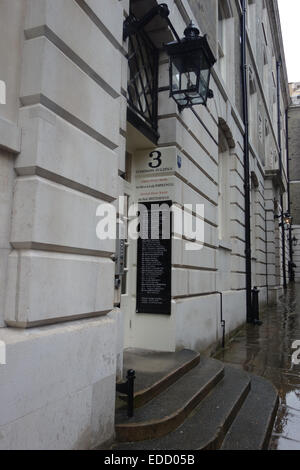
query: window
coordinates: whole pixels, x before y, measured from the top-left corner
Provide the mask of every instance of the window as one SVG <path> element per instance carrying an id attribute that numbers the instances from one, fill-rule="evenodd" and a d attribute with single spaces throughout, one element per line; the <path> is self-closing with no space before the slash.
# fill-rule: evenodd
<path id="1" fill-rule="evenodd" d="M 256 7 L 255 0 L 248 0 L 247 13 L 247 22 L 248 30 L 252 48 L 254 53 L 254 56 L 256 56 L 256 18 L 257 20 L 256 13 Z"/>
<path id="2" fill-rule="evenodd" d="M 249 66 L 249 78 L 248 76 L 249 84 L 249 91 L 250 95 L 249 100 L 249 130 L 250 140 L 251 144 L 257 148 L 258 130 L 258 112 L 257 95 L 257 91 L 256 80 L 251 66 Z"/>
<path id="3" fill-rule="evenodd" d="M 220 72 L 222 77 L 225 82 L 226 79 L 226 69 L 225 48 L 225 17 L 224 12 L 222 8 L 222 2 L 219 2 L 218 15 L 218 60 Z"/>
<path id="4" fill-rule="evenodd" d="M 219 160 L 218 187 L 218 210 L 219 232 L 219 239 L 225 241 L 229 241 L 230 235 L 230 160 L 229 147 L 224 133 L 220 127 L 219 130 Z"/>
<path id="5" fill-rule="evenodd" d="M 158 96 L 158 51 L 146 33 L 143 30 L 133 35 L 129 36 L 128 65 L 128 119 L 130 123 L 144 132 L 155 144 L 158 138 L 157 130 L 158 126 L 157 106 Z"/>
<path id="6" fill-rule="evenodd" d="M 234 99 L 234 81 L 231 79 L 234 72 L 234 55 L 232 52 L 234 49 L 234 40 L 235 28 L 233 15 L 230 0 L 219 0 L 218 5 L 218 58 L 219 70 L 222 78 L 226 84 L 229 93 Z"/>

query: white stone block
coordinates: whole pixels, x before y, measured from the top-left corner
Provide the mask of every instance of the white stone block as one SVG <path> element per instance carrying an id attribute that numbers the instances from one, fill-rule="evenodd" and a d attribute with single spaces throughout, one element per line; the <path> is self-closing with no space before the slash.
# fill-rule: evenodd
<path id="1" fill-rule="evenodd" d="M 223 317 L 226 323 L 226 335 L 230 333 L 237 328 L 243 324 L 246 320 L 246 291 L 239 291 L 235 292 L 229 291 L 231 292 L 223 292 Z"/>
<path id="2" fill-rule="evenodd" d="M 5 325 L 4 324 L 4 316 L 5 300 L 6 292 L 7 274 L 7 270 L 9 254 L 10 254 L 11 250 L 10 248 L 0 248 L 0 328 Z"/>
<path id="3" fill-rule="evenodd" d="M 13 170 L 14 161 L 9 153 L 0 150 L 0 248 L 10 248 L 9 241 L 10 229 L 11 213 L 13 192 L 14 176 L 14 168 Z"/>
<path id="4" fill-rule="evenodd" d="M 5 320 L 8 324 L 23 327 L 47 321 L 56 322 L 60 319 L 74 318 L 80 316 L 96 315 L 102 312 L 109 312 L 113 307 L 113 283 L 115 267 L 111 260 L 93 257 L 36 251 L 13 251 L 9 258 L 8 277 L 5 314 Z"/>
<path id="5" fill-rule="evenodd" d="M 189 291 L 189 295 L 193 295 L 208 294 L 216 291 L 216 272 L 196 270 L 188 270 L 188 276 L 189 284 L 188 282 Z"/>
<path id="6" fill-rule="evenodd" d="M 217 185 L 208 178 L 205 173 L 204 173 L 185 156 L 183 156 L 184 163 L 183 163 L 181 172 L 182 176 L 187 182 L 191 186 L 197 189 L 211 201 L 217 204 L 218 196 L 218 189 Z"/>
<path id="7" fill-rule="evenodd" d="M 88 449 L 112 438 L 114 425 L 115 348 L 116 333 L 114 320 L 106 318 L 88 320 L 24 331 L 5 328 L 0 331 L 0 339 L 7 344 L 7 364 L 1 368 L 0 385 L 1 396 L 0 409 L 0 449 Z"/>
<path id="8" fill-rule="evenodd" d="M 27 4 L 27 8 L 25 26 L 25 33 L 28 38 L 38 34 L 34 29 L 43 27 L 45 25 L 62 41 L 59 45 L 67 56 L 71 56 L 77 64 L 90 74 L 98 77 L 105 81 L 104 88 L 108 91 L 115 97 L 120 93 L 121 79 L 120 81 L 121 70 L 120 52 L 116 49 L 101 31 L 90 19 L 77 3 L 72 0 L 35 0 L 30 0 Z M 81 66 L 80 59 L 85 63 Z M 48 30 L 44 34 L 49 35 Z M 84 68 L 86 64 L 89 69 Z M 53 38 L 54 43 L 57 38 Z M 98 48 L 101 43 L 101 49 Z M 75 58 L 72 54 L 76 54 Z"/>
<path id="9" fill-rule="evenodd" d="M 79 127 L 86 130 L 102 142 L 113 149 L 118 146 L 119 126 L 119 116 L 120 106 L 118 100 L 113 98 L 72 62 L 49 41 L 43 37 L 25 41 L 23 57 L 23 70 L 20 97 L 23 104 L 27 105 L 35 103 L 42 95 L 52 102 L 52 106 L 59 106 L 58 112 L 66 116 Z"/>
<path id="10" fill-rule="evenodd" d="M 216 250 L 212 248 L 206 246 L 202 246 L 200 250 L 190 251 L 186 249 L 186 242 L 183 241 L 182 254 L 183 263 L 181 263 L 185 266 L 214 269 L 216 268 Z"/>
<path id="11" fill-rule="evenodd" d="M 47 109 L 43 106 L 38 105 L 27 108 L 21 108 L 20 113 L 20 123 L 22 127 L 22 147 L 20 155 L 16 159 L 15 168 L 20 175 L 31 174 L 38 171 L 44 173 L 53 180 L 101 197 L 111 200 L 117 196 L 117 180 L 118 168 L 117 153 L 111 150 Z"/>
<path id="12" fill-rule="evenodd" d="M 176 325 L 176 349 L 188 348 L 199 351 L 203 351 L 210 345 L 218 340 L 219 305 L 218 295 L 208 295 L 199 297 L 177 300 L 173 309 Z"/>
<path id="13" fill-rule="evenodd" d="M 182 132 L 183 138 L 182 145 L 184 149 L 190 157 L 195 163 L 197 165 L 211 178 L 216 182 L 218 182 L 218 167 L 215 161 L 211 159 L 207 153 L 192 136 L 190 133 L 189 134 L 184 128 Z M 197 136 L 201 141 L 201 134 Z"/>
<path id="14" fill-rule="evenodd" d="M 0 147 L 9 150 L 10 152 L 17 153 L 20 151 L 21 139 L 21 130 L 16 124 L 8 121 L 0 116 Z"/>
<path id="15" fill-rule="evenodd" d="M 246 281 L 245 274 L 236 273 L 232 272 L 230 276 L 231 282 L 231 289 L 236 290 L 245 288 Z"/>
<path id="16" fill-rule="evenodd" d="M 185 269 L 172 268 L 172 297 L 189 295 L 188 294 L 188 271 Z"/>
<path id="17" fill-rule="evenodd" d="M 208 112 L 204 106 L 198 106 L 195 110 L 202 122 L 202 124 L 189 109 L 183 112 L 183 117 L 185 124 L 195 137 L 199 139 L 201 143 L 213 156 L 216 155 L 216 143 L 213 142 L 213 139 L 218 142 L 218 127 L 216 123 Z M 208 129 L 209 133 L 207 131 L 204 126 Z M 211 153 L 212 147 L 213 149 Z"/>
<path id="18" fill-rule="evenodd" d="M 245 257 L 240 256 L 232 255 L 231 260 L 231 265 L 232 271 L 241 272 L 245 272 L 246 266 L 245 261 Z"/>
<path id="19" fill-rule="evenodd" d="M 21 177 L 17 179 L 15 191 L 11 240 L 12 245 L 19 248 L 30 248 L 31 243 L 50 246 L 53 251 L 59 247 L 59 251 L 81 250 L 85 255 L 94 252 L 104 252 L 113 253 L 115 249 L 115 239 L 99 240 L 96 232 L 97 224 L 103 219 L 96 215 L 98 206 L 104 202 L 93 197 L 39 177 Z"/>
<path id="20" fill-rule="evenodd" d="M 124 312 L 119 309 L 120 308 L 116 308 L 109 313 L 109 317 L 115 321 L 116 325 L 116 380 L 117 382 L 122 379 L 123 375 L 123 362 L 124 340 Z"/>
<path id="21" fill-rule="evenodd" d="M 204 215 L 205 219 L 213 224 L 217 225 L 217 206 L 208 201 L 207 198 L 200 194 L 192 188 L 186 183 L 182 183 L 182 195 L 183 193 L 182 201 L 178 201 L 184 204 L 191 204 L 194 206 L 197 204 L 204 204 Z"/>
<path id="22" fill-rule="evenodd" d="M 126 169 L 126 140 L 120 133 L 119 138 L 118 157 L 118 170 L 122 173 L 124 173 Z"/>
<path id="23" fill-rule="evenodd" d="M 125 343 L 125 347 L 131 347 L 151 350 L 173 352 L 175 351 L 175 326 L 173 312 L 175 302 L 172 300 L 172 315 L 144 314 L 140 314 L 134 313 L 133 317 L 131 317 L 131 327 L 129 333 L 124 336 L 131 340 L 129 344 Z M 134 303 L 131 305 L 134 310 Z"/>
<path id="24" fill-rule="evenodd" d="M 166 146 L 169 144 L 173 144 L 177 143 L 182 148 L 183 127 L 180 123 L 177 118 L 173 117 L 171 118 L 163 119 L 159 120 L 159 132 L 160 136 L 159 140 L 159 144 L 161 147 Z"/>
<path id="25" fill-rule="evenodd" d="M 123 14 L 123 7 L 121 3 L 117 0 L 109 0 L 109 9 L 107 4 L 107 0 L 84 0 L 87 4 L 93 11 L 107 29 L 114 37 L 117 42 L 122 46 L 123 40 L 122 36 L 123 34 L 123 23 L 124 19 Z"/>
<path id="26" fill-rule="evenodd" d="M 159 117 L 172 114 L 177 114 L 178 108 L 176 102 L 172 99 L 170 99 L 170 95 L 169 91 L 162 91 L 164 92 L 159 92 L 158 97 L 158 113 Z M 169 66 L 168 64 L 164 64 L 160 66 L 159 73 L 160 87 L 165 86 L 169 86 L 168 79 L 169 81 L 169 76 L 166 70 Z"/>

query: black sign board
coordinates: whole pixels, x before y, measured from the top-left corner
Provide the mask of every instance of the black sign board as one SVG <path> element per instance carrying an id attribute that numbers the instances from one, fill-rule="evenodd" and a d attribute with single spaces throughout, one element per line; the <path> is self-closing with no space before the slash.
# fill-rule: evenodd
<path id="1" fill-rule="evenodd" d="M 172 201 L 139 203 L 140 213 L 140 235 L 137 245 L 137 313 L 166 314 L 171 314 L 171 241 L 172 243 L 171 230 L 172 219 L 171 209 Z"/>

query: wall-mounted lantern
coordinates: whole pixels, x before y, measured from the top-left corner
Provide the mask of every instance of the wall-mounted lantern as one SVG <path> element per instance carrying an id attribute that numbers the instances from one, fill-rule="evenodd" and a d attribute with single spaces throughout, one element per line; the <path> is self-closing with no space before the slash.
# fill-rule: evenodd
<path id="1" fill-rule="evenodd" d="M 291 215 L 287 212 L 286 213 L 274 216 L 275 219 L 280 219 L 283 221 L 278 225 L 281 227 L 283 227 L 287 230 L 291 228 L 293 219 Z"/>
<path id="2" fill-rule="evenodd" d="M 294 236 L 293 235 L 292 242 L 293 247 L 296 247 L 298 243 L 298 239 Z"/>
<path id="3" fill-rule="evenodd" d="M 292 224 L 292 218 L 291 216 L 288 212 L 283 215 L 283 222 L 284 228 L 288 230 L 291 226 Z"/>
<path id="4" fill-rule="evenodd" d="M 191 21 L 184 32 L 184 36 L 181 40 L 176 31 L 169 18 L 170 12 L 167 4 L 162 3 L 154 7 L 150 10 L 140 19 L 136 19 L 132 14 L 128 16 L 124 22 L 123 37 L 124 41 L 133 34 L 135 34 L 142 29 L 157 15 L 161 16 L 167 23 L 172 32 L 176 40 L 164 45 L 166 51 L 170 58 L 170 96 L 172 96 L 178 105 L 180 110 L 184 108 L 202 104 L 206 105 L 207 99 L 213 97 L 213 92 L 209 88 L 211 69 L 216 61 L 213 53 L 208 43 L 207 36 L 200 36 L 200 31 Z"/>
<path id="5" fill-rule="evenodd" d="M 180 110 L 184 108 L 190 107 L 201 104 L 206 105 L 207 99 L 213 97 L 213 92 L 209 88 L 211 69 L 216 61 L 207 40 L 207 36 L 200 36 L 199 29 L 191 22 L 184 32 L 184 37 L 179 41 L 170 42 L 164 46 L 170 58 L 170 96 L 175 100 L 178 105 Z"/>

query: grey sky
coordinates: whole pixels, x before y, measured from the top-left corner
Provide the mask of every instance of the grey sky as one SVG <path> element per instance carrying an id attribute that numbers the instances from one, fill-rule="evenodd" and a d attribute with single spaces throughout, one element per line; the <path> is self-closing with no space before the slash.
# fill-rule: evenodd
<path id="1" fill-rule="evenodd" d="M 286 61 L 287 65 L 289 82 L 300 82 L 300 56 L 299 52 L 300 34 L 300 0 L 278 0 L 281 20 L 281 24 L 284 44 Z"/>

